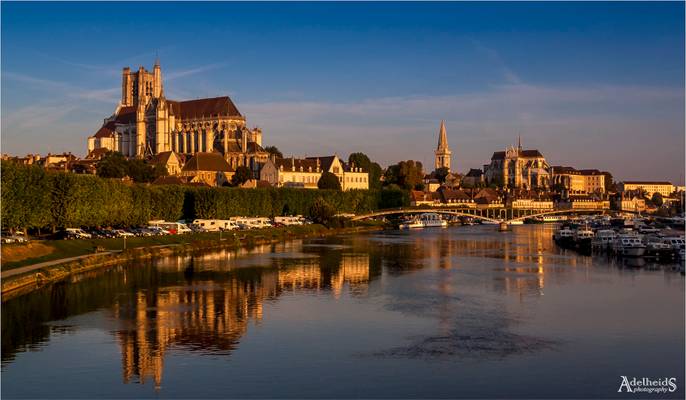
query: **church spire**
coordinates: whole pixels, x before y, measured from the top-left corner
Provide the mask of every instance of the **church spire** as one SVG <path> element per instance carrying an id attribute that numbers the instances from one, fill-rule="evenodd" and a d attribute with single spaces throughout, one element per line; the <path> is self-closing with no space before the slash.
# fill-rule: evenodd
<path id="1" fill-rule="evenodd" d="M 450 171 L 451 163 L 451 152 L 448 146 L 447 135 L 445 125 L 445 121 L 441 120 L 439 135 L 438 144 L 437 148 L 435 152 L 435 169 L 443 168 L 447 168 L 448 171 Z"/>
<path id="2" fill-rule="evenodd" d="M 445 124 L 444 120 L 441 120 L 437 150 L 441 150 L 449 148 L 448 147 L 447 136 L 446 131 Z"/>

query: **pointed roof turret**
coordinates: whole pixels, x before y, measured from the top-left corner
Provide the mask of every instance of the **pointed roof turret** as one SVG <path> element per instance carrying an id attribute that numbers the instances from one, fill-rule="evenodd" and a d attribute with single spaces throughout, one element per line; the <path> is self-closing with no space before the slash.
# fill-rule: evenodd
<path id="1" fill-rule="evenodd" d="M 441 120 L 440 130 L 438 143 L 437 150 L 443 150 L 448 148 L 447 134 L 446 131 L 445 124 L 444 120 Z"/>

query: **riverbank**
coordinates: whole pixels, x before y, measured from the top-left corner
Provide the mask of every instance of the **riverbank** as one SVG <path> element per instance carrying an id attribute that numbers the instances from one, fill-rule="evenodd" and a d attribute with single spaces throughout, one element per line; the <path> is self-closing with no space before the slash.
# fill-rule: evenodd
<path id="1" fill-rule="evenodd" d="M 294 226 L 248 231 L 216 233 L 204 233 L 184 235 L 173 235 L 145 238 L 137 238 L 127 239 L 127 247 L 123 250 L 123 239 L 110 239 L 59 241 L 65 243 L 67 251 L 54 251 L 48 254 L 51 259 L 42 260 L 45 256 L 32 259 L 40 262 L 16 265 L 7 269 L 3 264 L 2 279 L 2 301 L 30 292 L 44 285 L 66 279 L 72 275 L 112 266 L 123 262 L 164 256 L 190 254 L 196 252 L 217 249 L 231 249 L 248 248 L 260 245 L 276 243 L 289 240 L 373 231 L 383 229 L 381 225 L 362 225 L 345 228 L 327 228 L 321 225 L 312 225 Z M 93 253 L 93 249 L 98 247 L 105 251 Z M 80 251 L 88 251 L 93 254 L 74 254 Z"/>

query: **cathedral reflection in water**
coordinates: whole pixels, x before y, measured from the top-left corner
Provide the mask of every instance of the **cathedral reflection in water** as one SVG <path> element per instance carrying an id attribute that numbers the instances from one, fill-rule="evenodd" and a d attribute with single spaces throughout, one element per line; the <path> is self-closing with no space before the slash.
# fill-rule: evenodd
<path id="1" fill-rule="evenodd" d="M 246 332 L 251 321 L 257 325 L 263 317 L 263 308 L 265 301 L 277 298 L 280 294 L 299 290 L 330 291 L 335 298 L 339 298 L 345 289 L 354 295 L 365 294 L 370 278 L 368 254 L 344 254 L 340 258 L 338 268 L 329 273 L 320 266 L 318 258 L 298 265 L 262 269 L 255 279 L 242 279 L 234 276 L 223 280 L 189 276 L 185 284 L 175 284 L 136 290 L 135 295 L 118 300 L 112 307 L 114 317 L 121 323 L 121 327 L 115 334 L 121 349 L 123 380 L 126 384 L 136 379 L 140 384 L 152 380 L 156 388 L 160 388 L 162 384 L 165 352 L 171 347 L 215 354 L 228 354 L 235 349 L 240 339 Z M 192 258 L 171 258 L 163 260 L 157 266 L 158 270 L 176 271 L 182 264 L 186 270 L 192 267 L 201 271 L 211 267 L 213 262 L 222 262 L 237 256 L 234 252 L 219 252 Z M 250 254 L 257 254 L 272 250 L 266 246 L 252 249 Z M 293 243 L 283 246 L 294 247 Z"/>

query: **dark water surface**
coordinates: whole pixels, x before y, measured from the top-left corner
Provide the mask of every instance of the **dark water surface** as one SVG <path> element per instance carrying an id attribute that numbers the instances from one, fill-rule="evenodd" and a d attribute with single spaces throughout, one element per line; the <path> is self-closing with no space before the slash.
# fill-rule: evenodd
<path id="1" fill-rule="evenodd" d="M 2 304 L 2 398 L 187 397 L 385 397 L 390 398 L 519 397 L 559 398 L 658 397 L 617 392 L 622 377 L 677 378 L 678 390 L 668 397 L 684 397 L 684 278 L 669 265 L 633 265 L 601 257 L 588 257 L 557 249 L 551 241 L 552 226 L 517 226 L 512 233 L 498 233 L 492 225 L 406 232 L 391 232 L 299 241 L 236 252 L 223 251 L 121 266 L 53 285 Z"/>

